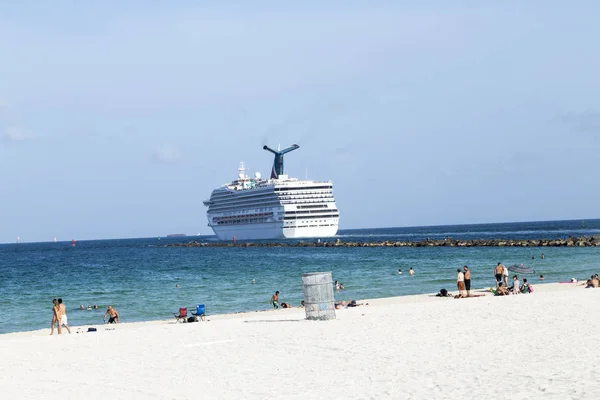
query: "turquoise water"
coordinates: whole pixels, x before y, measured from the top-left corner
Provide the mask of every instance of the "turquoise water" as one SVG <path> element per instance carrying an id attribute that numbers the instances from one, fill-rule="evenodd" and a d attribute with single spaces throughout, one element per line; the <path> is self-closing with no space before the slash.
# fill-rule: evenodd
<path id="1" fill-rule="evenodd" d="M 497 247 L 457 248 L 369 248 L 325 247 L 195 248 L 167 247 L 168 243 L 196 240 L 215 241 L 214 237 L 189 237 L 185 238 L 81 241 L 73 248 L 69 242 L 0 245 L 0 304 L 6 316 L 0 320 L 0 333 L 31 330 L 49 327 L 51 316 L 51 299 L 61 297 L 67 305 L 70 325 L 100 324 L 107 305 L 111 304 L 120 312 L 123 322 L 128 322 L 169 318 L 181 307 L 204 303 L 208 314 L 270 309 L 269 300 L 275 290 L 280 290 L 280 300 L 297 306 L 302 298 L 301 273 L 332 270 L 333 278 L 343 283 L 346 289 L 335 294 L 337 300 L 361 299 L 434 292 L 444 287 L 454 291 L 457 266 L 470 265 L 474 287 L 493 286 L 493 268 L 498 261 L 508 265 L 522 263 L 544 274 L 546 283 L 567 280 L 573 277 L 583 279 L 600 272 L 600 248 L 501 248 Z M 344 241 L 415 240 L 450 236 L 454 238 L 554 238 L 567 236 L 600 235 L 600 220 L 525 223 L 409 228 L 395 228 L 341 231 L 339 237 Z M 79 304 L 87 305 L 98 304 L 101 309 L 90 311 L 78 311 Z M 415 277 L 407 275 L 410 265 L 415 271 Z M 539 282 L 537 275 L 529 277 L 533 284 Z M 395 272 L 401 267 L 405 273 L 400 276 Z M 546 259 L 539 258 L 544 251 Z"/>

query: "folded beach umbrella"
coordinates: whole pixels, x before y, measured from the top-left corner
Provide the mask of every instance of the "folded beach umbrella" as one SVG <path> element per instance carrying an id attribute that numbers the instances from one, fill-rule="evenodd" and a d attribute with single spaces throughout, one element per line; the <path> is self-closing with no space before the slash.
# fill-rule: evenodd
<path id="1" fill-rule="evenodd" d="M 521 274 L 531 274 L 535 273 L 535 270 L 522 264 L 515 264 L 513 265 L 512 265 L 507 268 L 509 271 Z"/>

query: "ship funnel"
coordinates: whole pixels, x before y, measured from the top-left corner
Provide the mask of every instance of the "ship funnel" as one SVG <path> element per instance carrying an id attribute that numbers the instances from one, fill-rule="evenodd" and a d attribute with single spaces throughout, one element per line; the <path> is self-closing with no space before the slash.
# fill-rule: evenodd
<path id="1" fill-rule="evenodd" d="M 282 150 L 274 150 L 265 145 L 264 144 L 263 149 L 268 151 L 274 154 L 274 161 L 271 173 L 271 179 L 276 179 L 284 173 L 284 154 L 299 148 L 298 144 L 294 144 L 289 147 Z"/>

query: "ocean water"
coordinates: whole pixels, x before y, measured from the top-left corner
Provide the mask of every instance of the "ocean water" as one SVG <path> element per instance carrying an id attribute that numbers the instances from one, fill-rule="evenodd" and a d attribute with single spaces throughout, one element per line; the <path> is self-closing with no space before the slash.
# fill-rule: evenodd
<path id="1" fill-rule="evenodd" d="M 197 303 L 204 303 L 208 314 L 270 309 L 270 296 L 279 289 L 281 301 L 298 305 L 302 299 L 302 273 L 332 270 L 333 278 L 343 283 L 346 289 L 335 293 L 336 300 L 362 299 L 435 292 L 444 287 L 454 291 L 456 268 L 470 265 L 474 288 L 494 285 L 493 269 L 498 261 L 508 265 L 522 263 L 535 269 L 537 274 L 529 277 L 532 284 L 538 283 L 538 274 L 544 274 L 546 282 L 564 281 L 573 277 L 583 279 L 600 272 L 600 247 L 579 248 L 550 247 L 520 248 L 488 247 L 454 248 L 444 247 L 400 248 L 315 248 L 311 247 L 197 248 L 167 247 L 169 243 L 196 241 L 206 242 L 217 241 L 214 236 L 193 237 L 79 241 L 72 247 L 71 242 L 0 244 L 0 305 L 5 316 L 0 321 L 0 333 L 32 330 L 49 327 L 51 319 L 51 299 L 61 297 L 67 306 L 70 325 L 101 324 L 107 305 L 111 303 L 119 312 L 123 322 L 130 322 L 171 318 L 180 307 L 194 308 Z M 450 237 L 459 239 L 496 238 L 532 239 L 600 235 L 600 220 L 518 223 L 348 230 L 340 231 L 338 237 L 344 241 L 416 240 Z M 100 306 L 99 310 L 78 310 L 80 304 Z M 409 266 L 416 270 L 413 278 L 408 275 Z M 404 275 L 397 275 L 398 268 L 402 268 Z M 543 251 L 545 259 L 539 258 Z"/>

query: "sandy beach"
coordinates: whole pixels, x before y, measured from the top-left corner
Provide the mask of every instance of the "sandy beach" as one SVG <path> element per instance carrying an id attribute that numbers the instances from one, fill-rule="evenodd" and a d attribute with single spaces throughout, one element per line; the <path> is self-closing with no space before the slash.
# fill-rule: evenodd
<path id="1" fill-rule="evenodd" d="M 600 303 L 600 291 L 570 284 L 534 285 L 535 293 L 526 295 L 456 299 L 421 295 L 358 301 L 369 305 L 339 310 L 335 321 L 306 321 L 301 308 L 214 316 L 209 315 L 207 322 L 175 324 L 175 320 L 98 326 L 98 332 L 82 333 L 88 327 L 72 327 L 72 335 L 48 336 L 49 330 L 0 335 L 0 394 L 7 399 L 111 398 L 124 399 L 179 399 L 196 398 L 219 399 L 312 399 L 491 398 L 497 393 L 503 398 L 597 398 L 600 394 L 600 362 L 597 356 L 597 340 L 600 327 L 597 308 Z"/>

